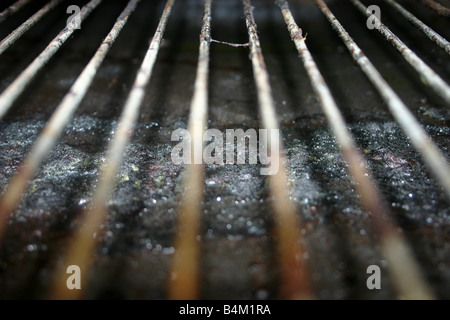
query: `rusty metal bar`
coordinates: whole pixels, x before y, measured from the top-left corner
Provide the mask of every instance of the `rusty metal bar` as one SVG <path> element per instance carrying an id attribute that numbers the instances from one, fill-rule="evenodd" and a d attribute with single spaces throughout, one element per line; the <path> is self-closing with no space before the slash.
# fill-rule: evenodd
<path id="1" fill-rule="evenodd" d="M 0 96 L 0 119 L 2 119 L 5 114 L 16 100 L 38 73 L 60 48 L 73 33 L 75 29 L 70 25 L 64 28 L 50 43 L 44 50 L 8 87 L 8 88 L 4 90 Z M 83 7 L 80 13 L 80 20 L 82 21 L 87 18 L 92 11 L 103 1 L 101 0 L 92 0 Z"/>
<path id="2" fill-rule="evenodd" d="M 349 131 L 335 101 L 312 56 L 308 49 L 302 34 L 301 30 L 296 23 L 292 15 L 287 2 L 282 0 L 278 2 L 288 28 L 311 81 L 314 90 L 321 102 L 323 110 L 336 137 L 338 143 L 345 158 L 349 165 L 349 172 L 357 183 L 356 188 L 357 192 L 361 195 L 361 204 L 372 214 L 372 218 L 375 224 L 377 233 L 379 234 L 382 242 L 387 246 L 395 245 L 399 243 L 399 250 L 409 247 L 404 240 L 397 232 L 397 226 L 395 222 L 388 206 L 374 182 L 370 172 L 363 165 L 363 157 L 357 148 L 356 144 Z M 425 297 L 430 297 L 428 287 L 421 278 L 421 275 L 417 273 L 418 267 L 416 262 L 411 256 L 407 255 L 400 260 L 398 257 L 387 255 L 389 264 L 394 268 L 403 270 L 413 277 L 409 280 L 417 284 L 415 295 L 418 291 Z M 411 298 L 415 297 L 408 291 L 410 287 L 401 282 L 401 287 L 399 291 L 403 295 L 408 294 Z"/>
<path id="3" fill-rule="evenodd" d="M 279 261 L 281 266 L 281 277 L 282 281 L 280 295 L 284 299 L 309 299 L 313 297 L 308 268 L 302 260 L 305 249 L 301 242 L 300 223 L 297 213 L 297 209 L 290 198 L 284 161 L 281 150 L 282 144 L 280 139 L 277 146 L 270 146 L 273 161 L 277 162 L 279 170 L 274 174 L 269 176 L 270 187 L 270 191 L 272 198 L 272 207 L 274 212 L 276 225 L 276 231 Z M 268 73 L 266 68 L 258 35 L 256 23 L 254 19 L 250 0 L 243 0 L 245 18 L 249 36 L 250 52 L 258 98 L 260 112 L 262 120 L 262 126 L 270 131 L 279 129 Z"/>
<path id="4" fill-rule="evenodd" d="M 437 94 L 443 98 L 448 105 L 450 105 L 450 86 L 434 71 L 407 46 L 386 26 L 379 20 L 379 27 L 377 29 L 386 39 L 389 42 L 395 47 L 404 58 L 419 74 L 423 83 L 433 89 Z M 367 17 L 371 17 L 371 13 L 367 12 L 367 8 L 358 0 L 350 0 L 356 8 L 360 10 L 362 14 L 366 15 Z M 374 17 L 372 18 L 376 19 L 378 18 Z"/>
<path id="5" fill-rule="evenodd" d="M 204 190 L 204 165 L 194 160 L 203 158 L 203 137 L 204 131 L 207 126 L 208 100 L 208 86 L 211 34 L 211 10 L 212 0 L 205 0 L 205 5 L 202 30 L 200 36 L 200 45 L 194 93 L 191 104 L 188 129 L 191 134 L 191 163 L 187 168 L 187 173 L 184 184 L 177 226 L 178 231 L 175 242 L 175 251 L 170 278 L 169 291 L 169 298 L 177 300 L 191 300 L 199 298 L 199 282 L 200 247 L 197 237 L 199 233 L 201 216 L 201 206 Z"/>
<path id="6" fill-rule="evenodd" d="M 396 288 L 400 298 L 405 299 L 432 299 L 433 295 L 424 280 L 417 264 L 413 258 L 412 252 L 403 236 L 397 230 L 391 222 L 388 226 L 378 215 L 386 214 L 381 211 L 378 213 L 372 212 L 377 231 L 380 235 L 381 249 L 383 255 L 389 263 L 391 269 L 392 279 Z M 439 155 L 439 150 L 428 140 L 428 136 L 415 119 L 400 99 L 384 80 L 376 69 L 352 39 L 329 9 L 323 0 L 314 0 L 344 42 L 355 61 L 367 76 L 383 97 L 397 120 L 406 132 L 410 134 L 413 140 L 424 156 L 428 152 L 438 152 L 433 154 L 437 158 L 432 160 L 443 161 L 444 169 L 447 164 Z M 371 201 L 372 194 L 365 194 L 366 201 Z M 374 203 L 373 206 L 379 206 L 380 204 Z M 346 157 L 352 157 L 348 153 Z M 358 176 L 359 172 L 353 172 Z M 357 177 L 360 180 L 364 177 Z"/>
<path id="7" fill-rule="evenodd" d="M 13 14 L 18 11 L 24 6 L 31 1 L 29 0 L 19 0 L 13 4 L 9 7 L 0 13 L 0 23 Z"/>
<path id="8" fill-rule="evenodd" d="M 445 157 L 436 145 L 432 141 L 430 137 L 422 127 L 414 116 L 370 61 L 349 35 L 322 0 L 315 0 L 332 25 L 346 45 L 356 63 L 360 66 L 362 70 L 378 91 L 388 106 L 391 112 L 415 147 L 422 155 L 425 161 L 440 183 L 444 188 L 446 194 L 450 199 L 450 167 Z"/>
<path id="9" fill-rule="evenodd" d="M 0 43 L 0 55 L 7 49 L 28 30 L 39 21 L 48 13 L 59 4 L 63 0 L 52 0 L 45 5 L 37 12 L 17 28 L 10 34 L 4 39 Z"/>
<path id="10" fill-rule="evenodd" d="M 450 9 L 433 0 L 422 0 L 423 3 L 435 11 L 440 15 L 446 17 L 450 17 Z"/>
<path id="11" fill-rule="evenodd" d="M 104 40 L 91 60 L 77 79 L 71 88 L 57 108 L 34 144 L 31 151 L 27 157 L 19 170 L 10 182 L 6 190 L 0 199 L 0 240 L 2 236 L 6 222 L 10 214 L 17 206 L 27 186 L 30 179 L 32 179 L 43 160 L 48 154 L 60 136 L 63 130 L 72 117 L 72 116 L 84 97 L 106 55 L 128 20 L 128 16 L 133 12 L 137 4 L 141 0 L 131 0 L 127 6 L 118 18 L 113 28 Z"/>
<path id="12" fill-rule="evenodd" d="M 84 273 L 82 289 L 86 287 L 86 276 L 98 239 L 95 235 L 98 231 L 102 223 L 104 223 L 107 217 L 107 212 L 106 203 L 109 198 L 112 191 L 113 182 L 123 158 L 125 150 L 134 131 L 135 125 L 139 114 L 139 110 L 145 94 L 145 89 L 151 77 L 153 69 L 162 40 L 165 29 L 175 0 L 168 0 L 165 7 L 155 33 L 139 70 L 132 88 L 121 115 L 120 120 L 113 139 L 110 144 L 108 150 L 108 156 L 105 165 L 101 171 L 99 179 L 99 183 L 95 191 L 90 208 L 82 217 L 82 225 L 75 233 L 62 265 L 58 270 L 54 285 L 51 294 L 51 298 L 56 299 L 79 299 L 83 294 L 85 290 L 69 290 L 66 286 L 66 268 L 70 265 L 78 265 Z"/>
<path id="13" fill-rule="evenodd" d="M 424 33 L 427 37 L 438 45 L 446 52 L 450 55 L 450 43 L 444 38 L 416 17 L 397 2 L 393 0 L 383 0 L 389 4 L 411 23 Z"/>

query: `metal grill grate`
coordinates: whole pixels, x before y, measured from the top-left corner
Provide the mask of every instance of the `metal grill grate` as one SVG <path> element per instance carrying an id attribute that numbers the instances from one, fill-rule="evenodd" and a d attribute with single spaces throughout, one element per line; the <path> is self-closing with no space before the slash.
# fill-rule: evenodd
<path id="1" fill-rule="evenodd" d="M 365 157 L 355 141 L 326 81 L 308 48 L 308 37 L 297 23 L 287 1 L 278 0 L 271 10 L 281 12 L 292 40 L 298 52 L 313 90 L 318 99 L 355 184 L 355 189 L 363 206 L 370 214 L 369 225 L 373 226 L 380 248 L 381 254 L 387 262 L 397 296 L 409 299 L 433 299 L 435 295 L 423 275 L 407 240 L 400 230 L 394 214 L 366 164 Z M 74 233 L 54 274 L 48 298 L 81 298 L 85 290 L 68 290 L 66 284 L 66 265 L 78 265 L 87 274 L 99 240 L 96 236 L 108 219 L 107 203 L 113 194 L 115 181 L 139 119 L 139 114 L 152 74 L 175 1 L 169 0 L 165 5 L 153 38 L 143 59 L 108 147 L 107 156 L 89 207 L 82 213 L 80 225 Z M 59 139 L 86 95 L 110 49 L 141 1 L 130 0 L 91 59 L 52 114 L 23 163 L 6 187 L 0 202 L 0 237 L 4 237 L 10 216 L 18 206 L 29 184 Z M 283 143 L 280 139 L 281 152 L 271 149 L 280 170 L 274 175 L 268 176 L 268 190 L 275 231 L 277 262 L 280 266 L 279 296 L 284 299 L 317 298 L 312 281 L 315 267 L 302 258 L 309 252 L 302 239 L 305 222 L 297 215 L 302 208 L 292 199 Z M 174 244 L 174 252 L 167 289 L 169 299 L 201 299 L 201 265 L 202 257 L 201 242 L 197 240 L 201 232 L 205 177 L 205 164 L 192 164 L 187 166 L 183 179 L 178 212 L 177 233 Z M 360 48 L 323 0 L 314 1 L 347 48 L 355 63 L 362 71 L 382 98 L 388 108 L 441 186 L 446 197 L 450 199 L 450 168 L 446 157 L 395 91 Z M 214 11 L 212 0 L 205 0 L 196 75 L 187 128 L 192 134 L 192 140 L 202 145 L 203 134 L 208 126 L 208 103 L 210 76 L 210 46 L 212 42 L 227 43 L 211 39 L 215 29 L 211 22 Z M 260 5 L 259 1 L 242 0 L 242 7 L 249 38 L 248 46 L 252 66 L 259 109 L 260 128 L 280 129 L 276 104 L 273 97 L 269 71 L 266 66 L 252 7 Z M 371 13 L 360 0 L 349 0 L 367 19 L 374 19 L 381 24 L 376 29 L 401 55 L 417 73 L 424 85 L 432 89 L 448 108 L 450 104 L 450 86 L 413 51 Z M 42 52 L 0 95 L 0 119 L 4 117 L 36 77 L 43 73 L 45 66 L 72 35 L 76 36 L 76 29 L 68 24 L 48 45 Z M 35 24 L 52 11 L 62 7 L 62 0 L 54 0 L 49 2 L 0 42 L 0 64 L 4 53 Z M 423 33 L 446 53 L 450 54 L 450 43 L 394 0 L 385 0 L 391 9 Z M 80 11 L 80 21 L 84 21 L 102 4 L 102 0 L 91 0 Z M 0 23 L 10 17 L 29 1 L 18 1 L 0 14 Z M 89 288 L 86 275 L 81 287 Z M 194 149 L 191 157 L 197 157 L 199 150 Z M 442 7 L 435 10 L 445 12 Z M 423 1 L 430 5 L 433 1 Z"/>

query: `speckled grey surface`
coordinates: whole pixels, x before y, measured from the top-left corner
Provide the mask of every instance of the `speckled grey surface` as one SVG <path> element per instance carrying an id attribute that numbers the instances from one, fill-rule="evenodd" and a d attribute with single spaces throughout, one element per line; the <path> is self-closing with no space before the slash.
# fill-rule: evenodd
<path id="1" fill-rule="evenodd" d="M 186 126 L 195 73 L 203 1 L 178 1 L 175 5 L 141 112 L 135 134 L 127 150 L 108 205 L 110 215 L 102 230 L 87 298 L 165 299 L 168 271 L 173 253 L 173 241 L 183 169 L 170 161 L 172 130 Z M 388 266 L 381 256 L 370 218 L 360 206 L 345 164 L 285 27 L 279 10 L 272 1 L 254 1 L 253 3 L 284 141 L 291 195 L 299 209 L 312 280 L 317 298 L 330 299 L 359 298 L 364 299 L 395 298 Z M 73 120 L 32 181 L 21 204 L 11 217 L 0 253 L 0 298 L 45 298 L 55 264 L 64 250 L 69 233 L 78 225 L 79 212 L 88 205 L 121 110 L 162 9 L 162 2 L 143 1 L 106 59 Z M 442 191 L 369 82 L 353 63 L 345 48 L 318 10 L 309 2 L 292 5 L 295 18 L 308 37 L 307 42 L 383 194 L 393 210 L 428 281 L 439 298 L 450 298 L 450 236 L 449 205 Z M 211 165 L 206 167 L 205 192 L 200 240 L 202 250 L 201 275 L 202 299 L 272 299 L 278 297 L 278 274 L 272 218 L 265 177 L 259 175 L 258 165 Z M 0 123 L 0 192 L 4 189 L 52 112 L 89 59 L 123 7 L 119 1 L 108 1 L 100 6 L 46 67 Z M 364 28 L 364 19 L 348 4 L 335 0 L 331 8 L 388 81 L 404 100 L 446 156 L 449 157 L 450 113 L 444 103 L 423 85 L 411 69 L 381 37 Z M 211 55 L 209 126 L 215 128 L 258 128 L 257 104 L 248 49 L 228 47 L 212 43 Z M 4 89 L 45 46 L 64 24 L 60 6 L 0 57 L 0 90 Z M 385 19 L 396 33 L 449 82 L 450 76 L 449 58 L 422 35 L 382 6 Z M 239 43 L 248 42 L 240 2 L 217 0 L 213 8 L 212 35 L 214 39 Z M 376 263 L 383 269 L 382 290 L 372 292 L 366 288 L 366 267 Z M 410 4 L 412 10 L 448 38 L 448 21 L 434 18 L 433 13 Z M 1 38 L 18 23 L 10 18 L 0 31 Z M 24 17 L 34 10 L 30 6 L 17 16 Z"/>

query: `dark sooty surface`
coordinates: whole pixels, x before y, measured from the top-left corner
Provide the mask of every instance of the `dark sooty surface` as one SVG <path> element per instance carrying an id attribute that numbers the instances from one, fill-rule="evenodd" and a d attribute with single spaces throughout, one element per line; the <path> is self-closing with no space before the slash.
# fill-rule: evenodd
<path id="1" fill-rule="evenodd" d="M 170 134 L 175 128 L 186 127 L 198 53 L 198 37 L 203 12 L 202 1 L 178 1 L 174 8 L 142 108 L 137 128 L 115 182 L 114 191 L 108 204 L 109 218 L 102 228 L 87 298 L 165 299 L 167 290 L 168 272 L 173 255 L 178 201 L 184 174 L 183 167 L 172 164 Z M 362 298 L 360 299 L 395 298 L 387 262 L 381 257 L 377 238 L 368 215 L 360 206 L 353 182 L 346 172 L 347 166 L 338 148 L 286 29 L 279 10 L 271 1 L 255 1 L 255 13 L 283 135 L 291 194 L 303 223 L 302 232 L 307 251 L 303 259 L 309 264 L 316 296 L 325 299 Z M 55 265 L 65 249 L 70 232 L 79 225 L 79 214 L 89 203 L 121 110 L 162 10 L 163 2 L 142 1 L 100 69 L 87 95 L 70 124 L 32 181 L 18 209 L 12 214 L 0 252 L 0 298 L 45 298 Z M 352 60 L 340 40 L 316 7 L 307 1 L 291 5 L 296 20 L 308 35 L 307 43 L 327 82 L 369 167 L 405 234 L 428 282 L 439 298 L 450 298 L 449 207 L 442 190 L 389 112 L 377 93 Z M 201 275 L 202 299 L 270 299 L 278 297 L 279 278 L 272 218 L 266 180 L 255 165 L 208 165 L 206 169 L 205 189 L 200 240 L 202 252 Z M 4 190 L 51 114 L 92 55 L 125 4 L 118 1 L 106 1 L 83 24 L 45 68 L 0 123 L 0 191 Z M 330 7 L 380 71 L 407 104 L 445 155 L 449 156 L 450 113 L 443 101 L 421 83 L 419 77 L 381 36 L 365 28 L 365 20 L 350 4 L 335 0 Z M 258 128 L 256 93 L 247 48 L 234 48 L 212 43 L 211 55 L 209 127 L 214 128 Z M 0 58 L 0 90 L 4 89 L 62 28 L 66 19 L 64 3 L 26 34 Z M 380 4 L 386 23 L 448 82 L 450 77 L 450 66 L 448 56 L 407 23 L 390 12 L 390 7 Z M 238 43 L 248 42 L 240 1 L 216 1 L 213 7 L 212 35 L 214 39 Z M 447 20 L 436 17 L 432 11 L 408 2 L 408 8 L 446 37 L 450 36 Z M 366 269 L 371 263 L 382 267 L 382 290 L 368 290 Z M 11 18 L 4 22 L 0 34 L 2 38 L 19 24 Z M 43 3 L 38 1 L 16 16 L 24 19 Z"/>

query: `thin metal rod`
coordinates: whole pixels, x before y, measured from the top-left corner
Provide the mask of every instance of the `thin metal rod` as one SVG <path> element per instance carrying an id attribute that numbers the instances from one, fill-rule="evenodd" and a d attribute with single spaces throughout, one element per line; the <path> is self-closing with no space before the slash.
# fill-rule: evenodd
<path id="1" fill-rule="evenodd" d="M 361 196 L 361 203 L 372 215 L 373 220 L 380 237 L 388 246 L 400 243 L 400 249 L 408 247 L 403 238 L 399 237 L 396 224 L 393 219 L 393 216 L 388 207 L 379 190 L 373 181 L 371 174 L 363 165 L 363 157 L 358 150 L 332 95 L 311 54 L 302 36 L 302 32 L 296 23 L 286 1 L 282 0 L 277 2 L 280 7 L 289 31 L 294 42 L 308 74 L 313 88 L 320 100 L 323 110 L 336 137 L 338 143 L 345 158 L 349 165 L 349 172 L 357 182 L 356 189 Z M 401 259 L 393 258 L 389 255 L 388 263 L 395 268 L 399 269 L 403 268 L 404 272 L 413 277 L 409 281 L 414 283 L 415 287 L 414 293 L 421 297 L 425 297 L 430 298 L 429 289 L 418 272 L 419 268 L 413 258 L 409 255 Z M 400 289 L 402 294 L 408 293 L 411 287 L 407 286 Z M 404 285 L 403 281 L 400 285 Z"/>
<path id="2" fill-rule="evenodd" d="M 449 106 L 450 104 L 450 86 L 406 45 L 380 21 L 379 26 L 377 29 L 386 39 L 389 42 L 395 47 L 408 63 L 420 74 L 422 82 L 426 85 L 431 87 L 434 91 L 444 99 Z M 356 8 L 360 10 L 362 14 L 366 15 L 367 17 L 371 17 L 371 13 L 367 12 L 367 8 L 358 0 L 350 0 Z M 375 16 L 374 19 L 378 19 Z"/>
<path id="3" fill-rule="evenodd" d="M 59 4 L 63 0 L 52 0 L 45 5 L 37 12 L 16 29 L 4 39 L 0 43 L 0 55 L 14 43 L 18 39 L 27 31 L 34 25 L 49 12 Z"/>
<path id="4" fill-rule="evenodd" d="M 8 87 L 0 96 L 0 119 L 2 119 L 5 114 L 14 102 L 36 75 L 73 33 L 75 29 L 70 23 L 56 36 L 44 50 Z M 91 0 L 88 4 L 83 7 L 80 13 L 80 21 L 82 22 L 103 0 Z"/>
<path id="5" fill-rule="evenodd" d="M 13 4 L 9 7 L 0 13 L 0 23 L 13 14 L 18 11 L 25 5 L 29 2 L 31 1 L 29 0 L 19 0 Z"/>
<path id="6" fill-rule="evenodd" d="M 332 25 L 346 45 L 354 59 L 378 91 L 388 106 L 391 112 L 415 147 L 422 155 L 425 161 L 437 179 L 443 187 L 448 198 L 450 198 L 450 167 L 445 157 L 428 135 L 411 112 L 370 61 L 349 35 L 343 27 L 330 11 L 323 1 L 316 0 L 319 6 L 330 21 Z M 330 17 L 334 17 L 333 21 Z"/>
<path id="7" fill-rule="evenodd" d="M 346 45 L 355 61 L 373 84 L 387 104 L 392 114 L 399 123 L 416 148 L 422 155 L 432 171 L 442 185 L 448 197 L 450 197 L 450 168 L 445 157 L 440 151 L 406 106 L 401 100 L 395 92 L 383 78 L 382 76 L 349 35 L 322 0 L 315 0 L 318 5 L 333 27 Z"/>
<path id="8" fill-rule="evenodd" d="M 397 2 L 393 0 L 383 0 L 389 4 L 411 23 L 424 33 L 431 40 L 441 47 L 444 51 L 450 54 L 450 43 L 444 38 L 416 17 Z"/>
<path id="9" fill-rule="evenodd" d="M 422 0 L 423 3 L 429 7 L 434 10 L 440 15 L 444 16 L 445 17 L 450 17 L 450 9 L 433 0 Z"/>
<path id="10" fill-rule="evenodd" d="M 120 15 L 111 31 L 106 37 L 93 57 L 78 78 L 57 108 L 39 136 L 32 149 L 19 170 L 9 184 L 6 190 L 0 199 L 0 240 L 2 237 L 6 222 L 10 214 L 17 206 L 27 186 L 29 181 L 35 174 L 40 165 L 56 142 L 75 111 L 84 97 L 106 55 L 128 20 L 128 16 L 133 12 L 137 4 L 141 0 L 131 0 L 124 10 Z"/>
<path id="11" fill-rule="evenodd" d="M 281 140 L 278 143 L 279 147 L 270 146 L 272 161 L 277 162 L 279 170 L 274 174 L 269 176 L 269 186 L 272 199 L 272 206 L 275 217 L 278 252 L 278 257 L 280 262 L 282 283 L 280 293 L 281 299 L 309 299 L 313 298 L 308 267 L 302 260 L 305 252 L 305 249 L 301 243 L 300 221 L 297 215 L 297 209 L 290 198 L 286 170 L 282 153 L 282 145 Z M 265 64 L 259 39 L 257 30 L 257 26 L 253 15 L 250 0 L 243 0 L 245 18 L 249 36 L 250 52 L 258 98 L 259 106 L 263 128 L 270 130 L 279 130 L 279 127 L 274 104 L 268 73 Z"/>
<path id="12" fill-rule="evenodd" d="M 184 183 L 183 192 L 177 225 L 178 229 L 175 244 L 175 253 L 170 277 L 169 294 L 169 299 L 180 300 L 191 300 L 199 298 L 199 282 L 200 247 L 197 237 L 199 233 L 201 215 L 201 204 L 204 193 L 204 164 L 196 164 L 195 159 L 202 159 L 202 148 L 197 147 L 203 145 L 203 134 L 207 124 L 208 102 L 208 86 L 211 34 L 211 10 L 212 0 L 205 0 L 205 5 L 202 30 L 200 36 L 200 45 L 194 92 L 191 105 L 188 128 L 191 135 L 191 163 L 187 169 L 187 175 Z"/>
<path id="13" fill-rule="evenodd" d="M 95 191 L 89 210 L 83 214 L 81 226 L 75 233 L 63 262 L 58 269 L 55 283 L 50 296 L 53 299 L 78 299 L 85 293 L 86 281 L 91 259 L 98 241 L 98 234 L 101 224 L 105 222 L 107 215 L 106 203 L 110 196 L 116 175 L 123 158 L 126 148 L 133 133 L 145 93 L 145 89 L 151 77 L 166 26 L 169 17 L 175 0 L 168 0 L 161 17 L 157 28 L 137 75 L 121 115 L 118 127 L 108 149 L 108 156 L 105 165 L 101 171 L 98 185 Z M 81 290 L 68 290 L 66 283 L 66 268 L 70 265 L 78 265 L 83 272 L 82 285 Z"/>

